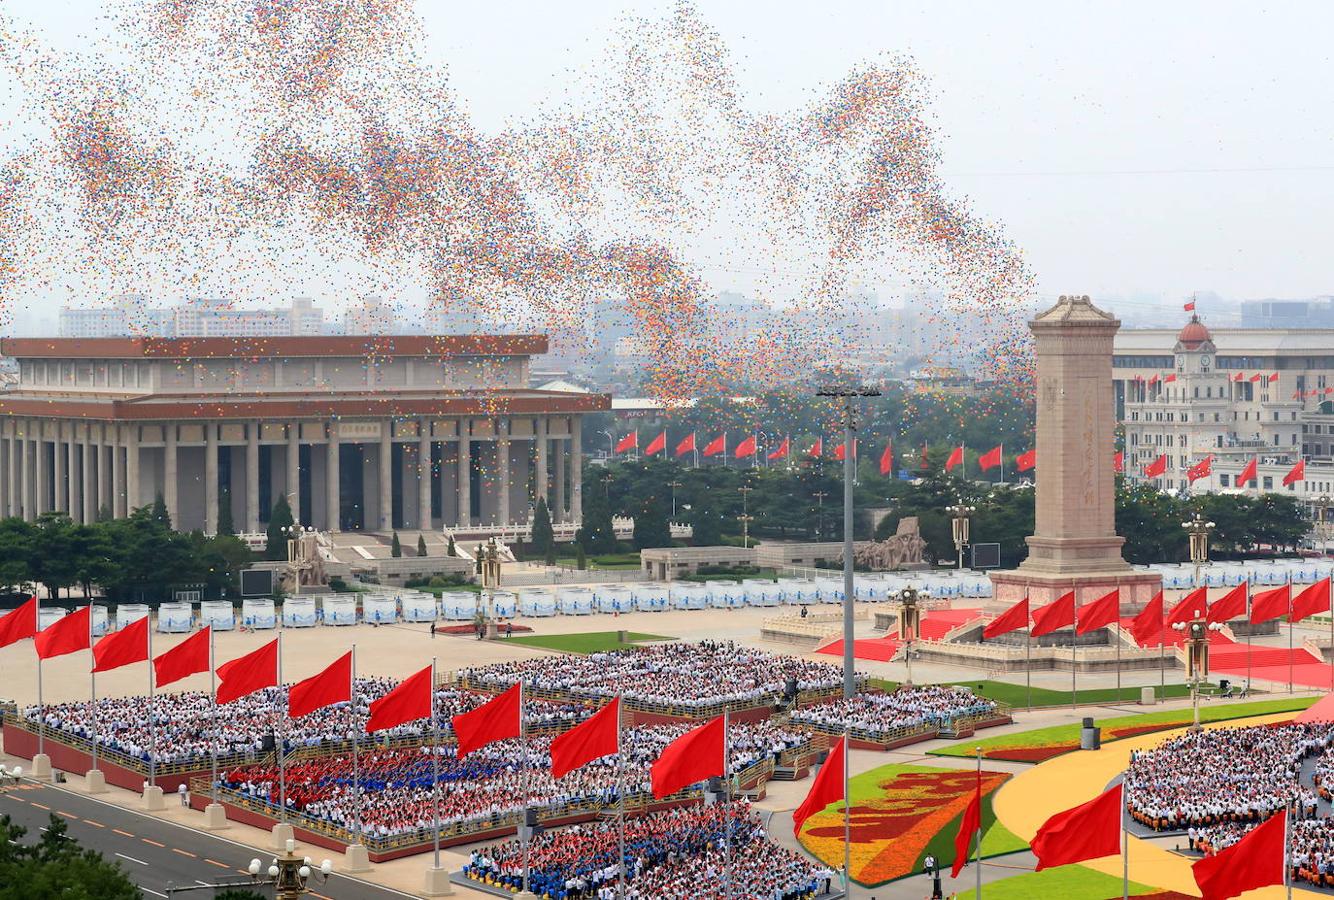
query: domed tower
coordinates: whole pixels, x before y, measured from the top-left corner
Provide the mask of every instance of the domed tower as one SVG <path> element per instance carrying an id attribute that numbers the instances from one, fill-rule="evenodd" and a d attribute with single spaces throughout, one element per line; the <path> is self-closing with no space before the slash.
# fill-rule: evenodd
<path id="1" fill-rule="evenodd" d="M 1176 371 L 1181 374 L 1210 374 L 1216 371 L 1215 346 L 1208 328 L 1203 324 L 1197 314 L 1192 314 L 1190 321 L 1179 332 L 1177 342 L 1174 348 Z"/>

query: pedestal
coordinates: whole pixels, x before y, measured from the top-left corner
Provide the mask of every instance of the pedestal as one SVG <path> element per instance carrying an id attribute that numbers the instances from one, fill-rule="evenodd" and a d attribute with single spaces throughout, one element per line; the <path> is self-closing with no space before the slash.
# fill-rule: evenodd
<path id="1" fill-rule="evenodd" d="M 537 896 L 531 891 L 521 891 L 516 896 L 517 900 L 537 900 Z"/>
<path id="2" fill-rule="evenodd" d="M 453 895 L 453 888 L 449 878 L 449 874 L 446 869 L 433 867 L 426 870 L 423 888 L 423 895 L 429 897 Z"/>
<path id="3" fill-rule="evenodd" d="M 274 849 L 282 851 L 286 849 L 288 840 L 294 840 L 294 833 L 293 828 L 290 824 L 284 823 L 278 823 L 272 826 L 271 833 L 271 845 Z"/>
<path id="4" fill-rule="evenodd" d="M 51 766 L 49 754 L 39 753 L 32 758 L 31 775 L 32 780 L 47 781 L 51 780 Z"/>
<path id="5" fill-rule="evenodd" d="M 1080 606 L 1100 598 L 1114 590 L 1119 590 L 1123 613 L 1137 611 L 1163 589 L 1160 574 L 1129 569 L 1118 573 L 1048 574 L 1020 568 L 990 573 L 995 602 L 1006 607 L 1027 597 L 1032 609 L 1053 602 L 1069 591 L 1076 591 L 1076 604 Z"/>
<path id="6" fill-rule="evenodd" d="M 104 774 L 103 772 L 97 769 L 89 769 L 85 776 L 85 788 L 87 793 L 94 794 L 105 793 L 107 789 Z"/>
<path id="7" fill-rule="evenodd" d="M 163 811 L 165 808 L 164 793 L 161 787 L 151 785 L 145 788 L 143 796 L 143 803 L 145 811 Z"/>
<path id="8" fill-rule="evenodd" d="M 224 807 L 221 804 L 211 803 L 205 807 L 204 812 L 205 817 L 204 828 L 208 830 L 219 830 L 227 828 L 227 819 Z"/>
<path id="9" fill-rule="evenodd" d="M 494 621 L 489 621 L 486 626 L 486 636 L 488 640 L 497 640 L 499 636 L 499 632 L 498 623 Z"/>
<path id="10" fill-rule="evenodd" d="M 347 873 L 362 873 L 370 870 L 367 850 L 364 845 L 353 844 L 346 847 L 343 871 Z"/>

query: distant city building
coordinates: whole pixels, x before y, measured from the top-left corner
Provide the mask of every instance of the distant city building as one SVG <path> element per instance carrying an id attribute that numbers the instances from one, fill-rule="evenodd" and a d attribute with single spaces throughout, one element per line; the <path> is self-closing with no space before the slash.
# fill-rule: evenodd
<path id="1" fill-rule="evenodd" d="M 1334 297 L 1320 297 L 1306 300 L 1283 300 L 1271 299 L 1242 301 L 1241 306 L 1241 323 L 1243 328 L 1278 329 L 1334 328 Z"/>
<path id="2" fill-rule="evenodd" d="M 232 301 L 218 298 L 193 298 L 174 306 L 151 307 L 141 295 L 124 295 L 114 299 L 108 307 L 86 308 L 65 307 L 59 313 L 58 333 L 60 337 L 85 338 L 134 336 L 174 338 L 183 337 L 266 336 L 319 335 L 325 332 L 323 313 L 310 298 L 295 298 L 288 309 L 238 307 Z"/>
<path id="3" fill-rule="evenodd" d="M 908 383 L 916 393 L 943 393 L 961 396 L 973 396 L 992 383 L 979 381 L 960 369 L 942 366 L 927 366 L 910 373 Z"/>
<path id="4" fill-rule="evenodd" d="M 383 335 L 396 333 L 396 320 L 392 306 L 386 303 L 381 296 L 368 296 L 357 302 L 352 303 L 344 313 L 342 320 L 343 333 L 347 335 Z"/>

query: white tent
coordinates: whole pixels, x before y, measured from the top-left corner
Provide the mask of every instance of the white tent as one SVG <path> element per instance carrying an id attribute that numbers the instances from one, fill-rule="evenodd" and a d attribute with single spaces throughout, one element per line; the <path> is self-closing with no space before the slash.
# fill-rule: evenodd
<path id="1" fill-rule="evenodd" d="M 513 618 L 517 613 L 517 599 L 514 593 L 506 591 L 495 591 L 491 599 L 491 611 L 496 618 Z M 486 594 L 483 601 L 486 602 Z"/>
<path id="2" fill-rule="evenodd" d="M 631 587 L 619 584 L 600 585 L 593 590 L 595 606 L 599 612 L 608 613 L 628 613 L 634 609 L 634 592 Z"/>
<path id="3" fill-rule="evenodd" d="M 519 609 L 522 615 L 532 617 L 543 617 L 554 616 L 557 611 L 557 604 L 556 595 L 549 590 L 528 588 L 517 591 Z"/>
<path id="4" fill-rule="evenodd" d="M 105 606 L 93 605 L 90 613 L 91 619 L 91 629 L 93 637 L 105 635 L 108 631 L 110 625 L 108 611 Z"/>
<path id="5" fill-rule="evenodd" d="M 633 590 L 635 607 L 639 610 L 655 612 L 667 610 L 669 602 L 669 590 L 666 582 L 644 582 L 635 585 Z"/>
<path id="6" fill-rule="evenodd" d="M 593 612 L 595 600 L 593 592 L 586 588 L 563 588 L 558 591 L 557 598 L 558 606 L 561 613 L 567 615 L 585 615 Z"/>
<path id="7" fill-rule="evenodd" d="M 395 596 L 364 596 L 362 603 L 362 620 L 367 623 L 390 624 L 397 622 L 398 616 L 398 602 Z M 326 603 L 326 612 L 328 607 Z"/>
<path id="8" fill-rule="evenodd" d="M 417 591 L 406 591 L 401 595 L 402 611 L 403 620 L 411 622 L 427 622 L 436 620 L 438 616 L 438 601 L 433 594 Z"/>
<path id="9" fill-rule="evenodd" d="M 38 612 L 38 631 L 44 630 L 52 624 L 67 615 L 69 611 L 62 608 L 43 607 L 39 605 Z"/>
<path id="10" fill-rule="evenodd" d="M 271 598 L 255 598 L 251 599 L 243 599 L 242 605 L 241 619 L 243 626 L 259 630 L 268 630 L 276 627 L 276 615 L 274 603 Z"/>
<path id="11" fill-rule="evenodd" d="M 116 608 L 115 617 L 116 630 L 119 630 L 134 622 L 151 615 L 151 608 L 145 604 L 121 604 Z"/>
<path id="12" fill-rule="evenodd" d="M 161 604 L 158 611 L 158 632 L 163 633 L 185 633 L 191 631 L 193 627 L 193 612 L 191 604 L 172 602 Z"/>
<path id="13" fill-rule="evenodd" d="M 707 586 L 697 583 L 683 582 L 671 587 L 669 591 L 669 603 L 673 609 L 704 609 L 709 607 L 711 593 Z"/>
<path id="14" fill-rule="evenodd" d="M 844 588 L 842 579 L 824 577 L 816 579 L 816 586 L 819 597 L 819 602 L 827 604 L 842 603 L 844 595 Z"/>
<path id="15" fill-rule="evenodd" d="M 460 621 L 473 620 L 478 608 L 476 594 L 463 591 L 442 592 L 440 600 L 441 615 L 445 620 Z"/>
<path id="16" fill-rule="evenodd" d="M 284 601 L 282 611 L 282 620 L 284 627 L 313 627 L 317 624 L 317 620 L 315 597 L 289 597 Z"/>
<path id="17" fill-rule="evenodd" d="M 780 582 L 785 603 L 789 605 L 796 605 L 811 604 L 819 602 L 819 593 L 817 583 L 812 580 L 786 579 Z"/>
<path id="18" fill-rule="evenodd" d="M 235 610 L 230 601 L 202 601 L 200 605 L 200 626 L 209 626 L 215 631 L 229 631 L 235 628 Z"/>
<path id="19" fill-rule="evenodd" d="M 746 604 L 750 606 L 763 607 L 776 606 L 782 604 L 782 589 L 780 585 L 770 580 L 758 579 L 747 579 L 742 582 L 740 588 Z"/>
<path id="20" fill-rule="evenodd" d="M 324 625 L 356 625 L 358 620 L 357 609 L 357 598 L 350 595 L 336 594 L 324 596 L 322 605 L 323 621 Z"/>

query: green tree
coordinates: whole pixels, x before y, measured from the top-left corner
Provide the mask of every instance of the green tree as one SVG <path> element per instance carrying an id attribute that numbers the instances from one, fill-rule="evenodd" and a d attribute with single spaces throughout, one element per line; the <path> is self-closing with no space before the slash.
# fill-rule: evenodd
<path id="1" fill-rule="evenodd" d="M 168 530 L 172 530 L 174 526 L 172 522 L 163 497 L 161 494 L 157 494 L 150 510 L 150 518 L 154 521 L 159 523 Z"/>
<path id="2" fill-rule="evenodd" d="M 392 533 L 391 548 L 391 557 L 396 558 L 402 558 L 402 548 L 397 530 Z"/>
<path id="3" fill-rule="evenodd" d="M 112 508 L 108 505 L 104 504 L 99 509 L 95 520 L 100 523 L 111 522 L 114 518 L 114 514 Z"/>
<path id="4" fill-rule="evenodd" d="M 0 816 L 0 900 L 132 900 L 140 899 L 141 891 L 117 865 L 107 861 L 97 852 L 83 847 L 68 837 L 66 822 L 52 815 L 39 840 L 30 846 L 23 841 L 27 830 L 14 824 L 8 816 Z"/>
<path id="5" fill-rule="evenodd" d="M 235 534 L 232 512 L 232 502 L 229 490 L 224 490 L 219 493 L 217 523 L 217 534 L 224 535 L 230 535 Z"/>
<path id="6" fill-rule="evenodd" d="M 280 561 L 287 559 L 287 548 L 288 534 L 286 529 L 295 524 L 291 509 L 286 494 L 280 494 L 272 509 L 266 532 L 265 558 L 269 560 Z"/>
<path id="7" fill-rule="evenodd" d="M 78 578 L 78 564 L 74 554 L 74 525 L 66 514 L 58 512 L 46 512 L 37 518 L 31 561 L 33 579 L 43 584 L 52 598 L 59 598 L 61 590 L 75 584 Z"/>
<path id="8" fill-rule="evenodd" d="M 554 546 L 555 540 L 549 509 L 545 498 L 539 497 L 534 511 L 532 527 L 532 542 L 536 551 L 544 557 L 548 555 L 548 550 Z"/>
<path id="9" fill-rule="evenodd" d="M 33 581 L 31 563 L 34 546 L 34 527 L 24 519 L 17 517 L 7 517 L 0 520 L 0 583 L 11 590 Z"/>
<path id="10" fill-rule="evenodd" d="M 554 544 L 548 545 L 548 547 L 544 555 L 544 563 L 548 566 L 554 566 L 556 563 L 556 549 Z"/>
<path id="11" fill-rule="evenodd" d="M 611 508 L 604 492 L 596 485 L 593 490 L 585 492 L 585 498 L 582 523 L 576 534 L 575 541 L 585 548 L 586 553 L 597 555 L 615 553 L 618 545 L 614 529 Z"/>
<path id="12" fill-rule="evenodd" d="M 633 542 L 636 549 L 667 547 L 672 545 L 670 527 L 665 510 L 657 494 L 650 494 L 644 501 L 635 517 L 633 532 Z"/>
<path id="13" fill-rule="evenodd" d="M 427 557 L 427 548 L 424 535 L 419 533 L 417 545 L 417 557 Z"/>
<path id="14" fill-rule="evenodd" d="M 716 546 L 722 544 L 721 523 L 721 517 L 710 500 L 702 499 L 694 505 L 692 520 L 692 541 L 695 546 Z"/>
<path id="15" fill-rule="evenodd" d="M 582 544 L 575 544 L 575 557 L 576 569 L 582 571 L 587 570 L 587 562 L 586 553 Z"/>
<path id="16" fill-rule="evenodd" d="M 454 536 L 452 534 L 448 537 L 447 550 L 447 555 L 450 557 L 457 557 L 457 553 Z"/>

